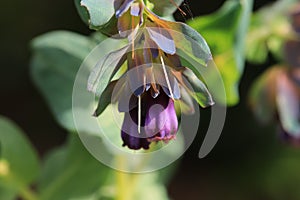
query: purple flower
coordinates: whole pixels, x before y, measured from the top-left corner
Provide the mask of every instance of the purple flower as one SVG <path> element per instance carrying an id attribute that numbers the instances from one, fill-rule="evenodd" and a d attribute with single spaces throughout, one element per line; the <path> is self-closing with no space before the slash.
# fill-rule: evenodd
<path id="1" fill-rule="evenodd" d="M 115 25 L 121 38 L 128 38 L 128 44 L 124 47 L 111 53 L 104 57 L 103 63 L 92 72 L 89 78 L 88 89 L 100 96 L 98 107 L 94 116 L 99 116 L 109 102 L 104 99 L 111 99 L 111 103 L 118 103 L 119 112 L 124 112 L 125 114 L 121 132 L 121 137 L 123 141 L 123 145 L 135 150 L 142 149 L 149 149 L 150 142 L 156 142 L 160 141 L 167 142 L 174 138 L 178 130 L 178 121 L 175 109 L 175 104 L 180 103 L 181 112 L 189 114 L 194 112 L 193 98 L 203 107 L 210 106 L 214 104 L 211 96 L 205 85 L 193 71 L 182 65 L 178 52 L 182 52 L 190 57 L 195 62 L 204 67 L 212 58 L 209 48 L 200 34 L 183 23 L 166 21 L 157 16 L 147 8 L 143 1 L 129 0 L 114 0 L 117 22 Z M 115 88 L 115 83 L 112 79 L 123 64 L 127 65 L 126 72 L 118 77 L 118 88 Z M 117 95 L 111 98 L 112 90 L 118 90 Z M 195 41 L 205 45 L 193 45 L 194 40 Z M 104 78 L 105 82 L 100 79 L 109 75 L 109 79 Z M 105 85 L 106 89 L 102 86 Z"/>
<path id="2" fill-rule="evenodd" d="M 145 149 L 149 149 L 150 142 L 157 141 L 155 142 L 162 141 L 167 142 L 175 137 L 178 129 L 178 123 L 177 116 L 175 110 L 174 104 L 174 100 L 170 98 L 163 92 L 154 98 L 150 91 L 143 93 L 141 100 L 142 103 L 141 106 L 136 105 L 132 106 L 135 107 L 128 112 L 125 112 L 125 115 L 121 132 L 121 136 L 123 141 L 123 146 L 127 146 L 131 149 L 137 150 L 142 148 Z M 133 95 L 131 98 L 130 103 L 134 102 L 138 102 L 138 98 Z M 138 121 L 140 116 L 140 122 Z"/>
<path id="3" fill-rule="evenodd" d="M 149 149 L 150 142 L 144 137 L 142 137 L 141 133 L 138 133 L 137 124 L 138 126 L 138 111 L 137 107 L 126 113 L 125 114 L 121 132 L 121 136 L 123 141 L 123 146 L 128 146 L 128 148 L 135 150 L 141 149 L 141 148 L 145 149 Z"/>
<path id="4" fill-rule="evenodd" d="M 168 97 L 165 93 L 161 93 L 157 98 L 151 98 L 151 96 L 146 100 L 148 100 L 146 108 L 145 129 L 146 135 L 150 136 L 149 137 L 148 140 L 151 141 L 162 141 L 167 142 L 172 139 L 175 138 L 176 133 L 178 129 L 178 122 L 174 106 L 174 100 Z"/>

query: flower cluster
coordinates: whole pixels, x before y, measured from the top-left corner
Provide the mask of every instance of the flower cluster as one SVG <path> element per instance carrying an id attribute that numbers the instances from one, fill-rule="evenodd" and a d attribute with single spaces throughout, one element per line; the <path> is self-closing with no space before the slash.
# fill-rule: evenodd
<path id="1" fill-rule="evenodd" d="M 300 4 L 298 4 L 290 15 L 292 24 L 291 29 L 292 36 L 285 40 L 283 46 L 283 50 L 284 64 L 274 66 L 267 70 L 259 79 L 253 87 L 250 101 L 252 109 L 259 119 L 264 122 L 268 122 L 275 119 L 279 121 L 279 132 L 281 137 L 285 140 L 294 144 L 300 145 L 300 70 L 300 63 L 299 59 L 300 53 L 300 47 L 299 22 Z"/>
<path id="2" fill-rule="evenodd" d="M 203 106 L 210 106 L 214 103 L 210 94 L 204 84 L 195 74 L 191 69 L 183 66 L 178 54 L 180 51 L 189 55 L 201 66 L 206 65 L 212 57 L 209 49 L 203 38 L 195 31 L 183 23 L 171 22 L 162 19 L 156 15 L 146 6 L 142 0 L 114 0 L 115 12 L 115 16 L 117 19 L 117 26 L 120 38 L 128 38 L 128 44 L 124 47 L 106 56 L 105 60 L 114 60 L 114 69 L 108 69 L 110 78 L 107 88 L 100 95 L 108 93 L 111 95 L 112 88 L 116 90 L 116 81 L 111 81 L 119 69 L 126 63 L 126 72 L 119 79 L 118 94 L 112 97 L 111 102 L 118 102 L 119 111 L 125 114 L 121 132 L 121 137 L 123 141 L 123 145 L 135 150 L 142 149 L 149 149 L 150 142 L 156 142 L 160 141 L 167 142 L 176 137 L 178 129 L 178 121 L 174 104 L 179 103 L 185 106 L 185 113 L 192 113 L 194 109 L 192 97 Z M 91 75 L 89 81 L 89 90 L 96 92 L 101 76 L 94 71 Z M 201 42 L 205 45 L 192 45 L 192 38 L 197 42 Z M 196 93 L 190 85 L 194 86 L 199 89 Z M 100 96 L 99 107 L 104 107 Z M 102 113 L 97 109 L 95 115 L 97 116 Z M 183 33 L 187 32 L 191 37 L 186 37 Z M 192 80 L 190 83 L 186 80 Z"/>

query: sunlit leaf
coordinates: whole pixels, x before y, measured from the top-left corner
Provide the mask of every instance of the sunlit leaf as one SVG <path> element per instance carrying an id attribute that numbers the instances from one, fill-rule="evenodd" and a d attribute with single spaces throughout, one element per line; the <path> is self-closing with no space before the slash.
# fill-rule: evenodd
<path id="1" fill-rule="evenodd" d="M 109 20 L 113 17 L 114 13 L 114 9 L 113 2 L 115 1 L 109 0 L 75 0 L 75 4 L 79 14 L 85 23 L 89 25 L 91 29 L 99 29 L 106 25 Z"/>
<path id="2" fill-rule="evenodd" d="M 171 31 L 171 34 L 175 42 L 176 46 L 177 54 L 181 56 L 185 55 L 190 59 L 201 65 L 206 66 L 208 62 L 208 61 L 212 60 L 212 55 L 209 47 L 205 39 L 195 30 L 189 26 L 183 23 L 178 23 L 172 22 L 170 26 L 175 32 Z M 176 32 L 177 31 L 179 31 L 179 34 Z"/>
<path id="3" fill-rule="evenodd" d="M 185 77 L 189 82 L 193 88 L 192 87 L 192 91 L 190 91 L 190 93 L 200 106 L 205 107 L 212 106 L 214 103 L 212 97 L 204 83 L 190 70 L 186 69 L 184 72 L 184 75 Z"/>

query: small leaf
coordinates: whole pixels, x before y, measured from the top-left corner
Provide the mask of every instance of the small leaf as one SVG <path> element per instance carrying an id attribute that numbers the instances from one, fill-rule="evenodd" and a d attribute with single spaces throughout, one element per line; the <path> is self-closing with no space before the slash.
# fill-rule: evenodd
<path id="1" fill-rule="evenodd" d="M 1 192 L 0 197 L 4 199 L 9 199 L 15 196 L 20 192 L 29 186 L 37 177 L 39 173 L 40 168 L 37 153 L 32 146 L 29 141 L 24 135 L 25 135 L 14 123 L 9 120 L 5 118 L 0 116 L 0 151 L 1 149 L 0 158 L 0 190 Z"/>
<path id="2" fill-rule="evenodd" d="M 94 116 L 99 116 L 111 102 L 112 93 L 114 88 L 116 84 L 116 81 L 114 81 L 110 83 L 106 88 L 101 95 L 101 97 L 99 99 L 97 108 L 94 114 Z"/>
<path id="3" fill-rule="evenodd" d="M 91 29 L 95 29 L 97 30 L 101 28 L 102 26 L 106 25 L 109 20 L 113 17 L 114 13 L 114 9 L 113 2 L 115 1 L 109 0 L 75 0 L 75 4 L 80 15 L 84 22 L 89 25 Z"/>
<path id="4" fill-rule="evenodd" d="M 201 107 L 206 107 L 214 105 L 214 102 L 211 95 L 208 90 L 204 83 L 190 70 L 188 69 L 187 68 L 184 72 L 184 76 L 191 85 L 193 90 L 188 90 L 188 91 L 198 103 Z"/>
<path id="5" fill-rule="evenodd" d="M 93 92 L 94 93 L 98 96 L 100 96 L 115 74 L 120 68 L 122 66 L 126 59 L 127 55 L 126 53 L 128 50 L 129 45 L 126 46 L 121 48 L 115 51 L 111 52 L 98 61 L 97 65 L 94 67 L 88 79 L 88 90 Z"/>

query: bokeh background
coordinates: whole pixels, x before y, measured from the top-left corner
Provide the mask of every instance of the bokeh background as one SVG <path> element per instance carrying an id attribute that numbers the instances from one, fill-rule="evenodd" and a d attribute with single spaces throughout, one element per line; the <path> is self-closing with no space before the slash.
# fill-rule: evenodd
<path id="1" fill-rule="evenodd" d="M 259 124 L 254 118 L 247 104 L 247 95 L 252 82 L 258 75 L 275 62 L 270 54 L 268 63 L 261 65 L 252 65 L 247 63 L 244 75 L 241 81 L 240 88 L 241 99 L 238 105 L 228 109 L 225 127 L 220 139 L 213 151 L 204 159 L 198 159 L 198 153 L 208 122 L 209 111 L 204 110 L 201 114 L 200 131 L 195 141 L 178 164 L 178 168 L 168 186 L 168 192 L 172 199 L 179 200 L 187 199 L 192 200 L 203 199 L 207 200 L 220 199 L 261 199 L 265 200 L 272 199 L 300 199 L 299 191 L 300 187 L 300 178 L 297 174 L 297 168 L 300 172 L 300 156 L 298 163 L 295 156 L 300 149 L 290 146 L 282 141 L 276 133 L 276 126 L 271 125 L 267 126 Z M 1 60 L 0 85 L 0 114 L 6 116 L 16 122 L 28 135 L 33 144 L 38 150 L 41 157 L 49 150 L 63 143 L 68 133 L 56 123 L 46 103 L 33 84 L 29 75 L 30 50 L 29 43 L 31 39 L 41 34 L 54 30 L 69 30 L 87 35 L 91 32 L 80 19 L 75 8 L 73 1 L 47 0 L 27 0 L 25 1 L 2 1 L 0 16 L 1 29 L 0 34 L 1 46 L 0 50 Z M 186 2 L 194 16 L 208 14 L 218 9 L 222 4 L 224 0 L 205 1 L 187 0 Z M 255 5 L 255 10 L 274 1 L 268 0 L 256 0 Z M 175 16 L 178 20 L 185 21 L 178 11 Z"/>

